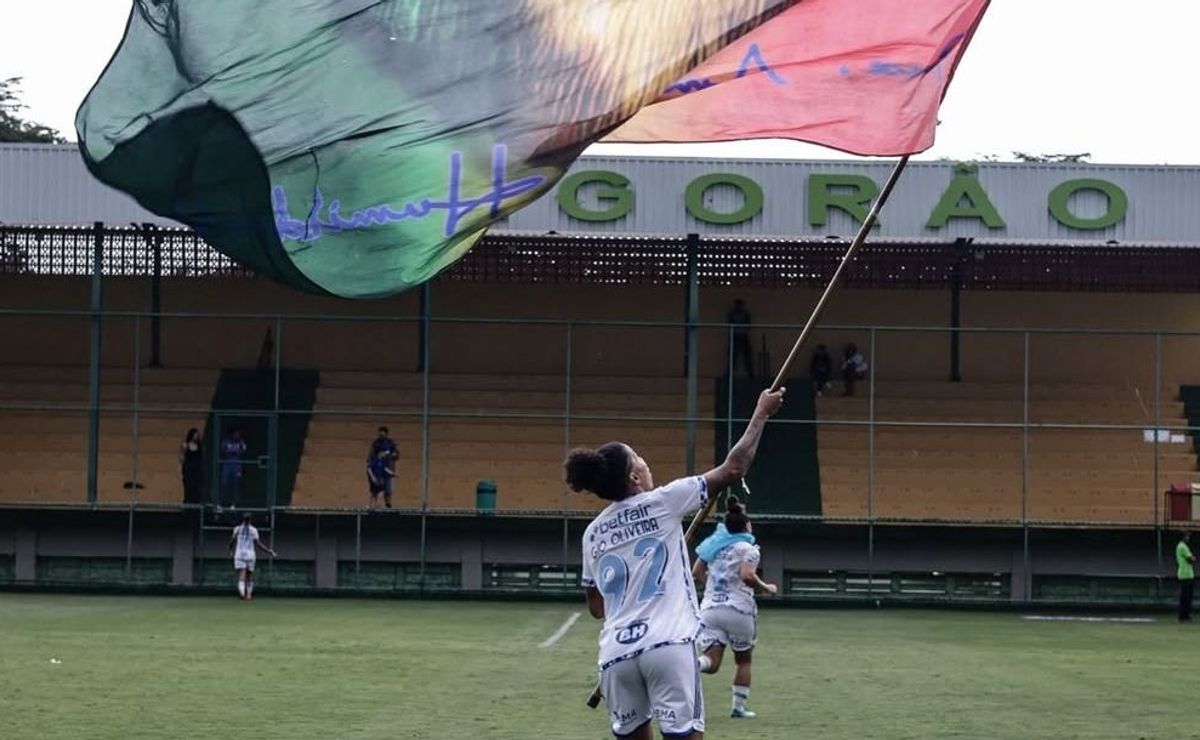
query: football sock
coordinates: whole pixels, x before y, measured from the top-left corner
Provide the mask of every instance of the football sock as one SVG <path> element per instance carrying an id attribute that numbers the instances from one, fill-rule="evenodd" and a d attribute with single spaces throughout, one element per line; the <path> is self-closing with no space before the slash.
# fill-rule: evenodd
<path id="1" fill-rule="evenodd" d="M 698 659 L 698 664 L 700 672 L 706 672 L 711 668 L 712 662 L 710 658 L 706 655 L 701 655 Z"/>
<path id="2" fill-rule="evenodd" d="M 732 688 L 732 705 L 733 709 L 744 709 L 748 698 L 750 688 L 746 686 L 740 686 L 734 685 Z"/>
<path id="3" fill-rule="evenodd" d="M 238 590 L 239 596 L 244 598 L 246 595 L 246 582 L 239 579 L 238 584 Z"/>

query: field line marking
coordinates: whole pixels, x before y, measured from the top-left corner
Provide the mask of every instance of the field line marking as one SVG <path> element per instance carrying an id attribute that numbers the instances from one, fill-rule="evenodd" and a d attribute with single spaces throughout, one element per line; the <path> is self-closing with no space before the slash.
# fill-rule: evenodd
<path id="1" fill-rule="evenodd" d="M 1076 616 L 1055 616 L 1023 615 L 1021 618 L 1028 621 L 1056 621 L 1079 622 L 1099 622 L 1122 623 L 1152 623 L 1156 620 L 1146 617 L 1098 617 Z"/>
<path id="2" fill-rule="evenodd" d="M 541 648 L 547 648 L 552 646 L 558 642 L 571 628 L 580 617 L 582 612 L 575 612 L 569 616 L 563 624 L 551 635 L 538 646 Z"/>

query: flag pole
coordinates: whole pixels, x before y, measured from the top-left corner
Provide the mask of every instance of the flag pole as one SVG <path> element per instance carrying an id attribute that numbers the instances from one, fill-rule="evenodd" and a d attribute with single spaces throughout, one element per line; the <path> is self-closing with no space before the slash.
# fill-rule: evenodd
<path id="1" fill-rule="evenodd" d="M 841 260 L 771 385 L 769 390 L 774 391 L 780 388 L 806 340 L 811 333 L 838 283 L 845 269 L 865 242 L 866 238 L 877 221 L 880 210 L 888 199 L 910 157 L 906 154 L 893 167 L 882 189 Z M 705 505 L 695 516 L 686 531 L 685 538 L 688 548 L 692 545 L 700 527 L 709 517 L 716 505 L 718 497 L 714 491 Z M 587 698 L 588 707 L 596 708 L 602 698 L 599 684 Z"/>
<path id="2" fill-rule="evenodd" d="M 906 154 L 893 167 L 882 189 L 848 248 L 801 331 L 770 387 L 771 392 L 777 390 L 781 387 L 805 342 L 813 330 L 831 295 L 841 279 L 843 273 L 863 244 L 878 218 L 879 213 L 895 186 L 910 157 Z M 705 506 L 695 517 L 688 528 L 685 534 L 689 547 L 694 539 L 700 526 L 708 519 L 716 505 L 717 496 L 713 495 Z"/>
<path id="3" fill-rule="evenodd" d="M 798 356 L 801 349 L 823 311 L 827 302 L 838 283 L 845 269 L 865 242 L 867 236 L 877 221 L 879 212 L 889 197 L 908 161 L 909 157 L 905 155 L 894 166 L 883 188 L 853 240 L 842 258 L 840 263 L 821 296 L 770 387 L 772 391 L 780 389 L 790 368 Z"/>

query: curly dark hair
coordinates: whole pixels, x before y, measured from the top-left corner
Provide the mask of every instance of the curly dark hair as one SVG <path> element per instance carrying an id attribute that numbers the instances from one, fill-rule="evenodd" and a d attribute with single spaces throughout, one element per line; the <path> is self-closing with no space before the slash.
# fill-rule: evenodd
<path id="1" fill-rule="evenodd" d="M 613 501 L 625 498 L 629 492 L 628 474 L 631 466 L 631 460 L 625 445 L 618 442 L 609 442 L 597 448 L 577 448 L 569 453 L 564 463 L 565 479 L 568 486 L 575 492 L 588 491 L 603 499 Z"/>

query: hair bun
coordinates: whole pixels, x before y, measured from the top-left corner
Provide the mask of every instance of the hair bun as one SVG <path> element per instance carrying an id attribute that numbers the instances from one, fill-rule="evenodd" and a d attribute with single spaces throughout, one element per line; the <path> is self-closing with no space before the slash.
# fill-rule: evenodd
<path id="1" fill-rule="evenodd" d="M 743 508 L 740 501 L 736 495 L 731 494 L 727 496 L 726 503 L 726 511 L 730 512 L 743 510 Z"/>

